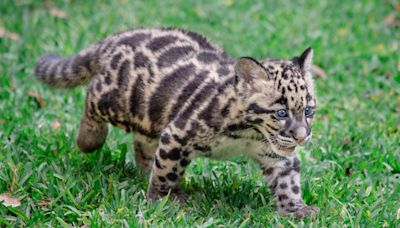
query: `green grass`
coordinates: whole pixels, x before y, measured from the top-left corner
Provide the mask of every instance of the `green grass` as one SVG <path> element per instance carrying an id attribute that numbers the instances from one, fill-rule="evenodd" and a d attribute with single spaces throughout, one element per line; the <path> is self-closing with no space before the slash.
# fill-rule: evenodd
<path id="1" fill-rule="evenodd" d="M 205 226 L 255 227 L 272 226 L 323 226 L 400 227 L 400 32 L 399 27 L 385 25 L 384 18 L 394 12 L 395 0 L 356 1 L 326 0 L 294 1 L 287 0 L 249 1 L 156 1 L 68 1 L 2 0 L 0 4 L 0 27 L 20 35 L 19 41 L 0 37 L 0 194 L 7 191 L 21 200 L 22 206 L 12 209 L 0 205 L 0 225 L 33 225 L 64 226 L 68 224 L 98 226 Z M 113 128 L 104 147 L 94 154 L 86 155 L 79 152 L 74 141 L 83 109 L 84 88 L 69 90 L 55 90 L 41 84 L 34 79 L 34 65 L 37 57 L 46 52 L 55 52 L 67 56 L 112 33 L 130 28 L 149 26 L 177 26 L 203 33 L 222 46 L 233 56 L 276 57 L 292 57 L 311 45 L 315 50 L 314 62 L 328 73 L 328 80 L 315 79 L 320 101 L 313 131 L 314 139 L 302 152 L 302 188 L 306 202 L 320 207 L 321 211 L 316 221 L 280 217 L 276 212 L 271 195 L 263 182 L 261 173 L 254 162 L 241 158 L 225 162 L 200 159 L 190 165 L 183 186 L 193 197 L 187 205 L 181 206 L 174 202 L 149 202 L 144 198 L 148 180 L 140 177 L 133 163 L 132 136 Z M 69 14 L 65 20 L 50 15 L 49 9 L 54 5 Z M 31 90 L 44 98 L 46 105 L 40 108 L 35 100 L 27 95 Z M 55 121 L 61 122 L 61 128 L 56 132 L 52 126 Z"/>

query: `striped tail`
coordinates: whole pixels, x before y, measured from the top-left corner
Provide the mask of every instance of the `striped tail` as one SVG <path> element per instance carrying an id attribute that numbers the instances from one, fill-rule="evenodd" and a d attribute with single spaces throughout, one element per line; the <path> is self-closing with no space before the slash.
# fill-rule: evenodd
<path id="1" fill-rule="evenodd" d="M 45 55 L 40 58 L 36 65 L 35 75 L 37 79 L 51 86 L 59 88 L 70 88 L 75 87 L 79 85 L 86 84 L 96 73 L 99 69 L 99 65 L 98 46 L 94 44 L 93 46 L 83 50 L 78 54 L 74 56 L 64 59 L 56 55 Z"/>

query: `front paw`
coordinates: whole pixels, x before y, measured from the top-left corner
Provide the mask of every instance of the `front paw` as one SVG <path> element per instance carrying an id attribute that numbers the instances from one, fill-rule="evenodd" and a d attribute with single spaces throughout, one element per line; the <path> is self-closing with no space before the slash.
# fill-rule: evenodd
<path id="1" fill-rule="evenodd" d="M 292 216 L 296 218 L 300 218 L 309 217 L 313 220 L 316 219 L 317 213 L 318 213 L 320 209 L 318 207 L 314 206 L 303 205 L 296 208 L 283 208 L 279 210 L 279 214 L 283 216 Z"/>
<path id="2" fill-rule="evenodd" d="M 154 189 L 149 189 L 148 193 L 147 194 L 147 198 L 151 200 L 156 200 L 166 196 L 167 196 L 169 192 L 169 199 L 172 200 L 177 200 L 179 203 L 184 204 L 186 203 L 189 198 L 189 195 L 179 188 L 175 188 L 177 189 L 172 189 L 169 191 L 161 191 Z"/>
<path id="3" fill-rule="evenodd" d="M 180 204 L 184 204 L 188 201 L 189 197 L 189 195 L 182 191 L 178 192 L 180 193 L 171 193 L 170 195 L 170 199 L 177 200 Z"/>
<path id="4" fill-rule="evenodd" d="M 296 218 L 300 218 L 309 217 L 313 220 L 316 219 L 317 213 L 318 213 L 320 209 L 318 207 L 314 206 L 303 206 L 305 207 L 301 208 L 293 213 L 293 216 Z"/>

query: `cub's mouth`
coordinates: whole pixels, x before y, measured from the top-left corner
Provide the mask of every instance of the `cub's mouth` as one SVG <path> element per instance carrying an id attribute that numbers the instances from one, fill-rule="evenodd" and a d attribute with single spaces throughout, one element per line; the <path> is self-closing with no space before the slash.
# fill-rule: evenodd
<path id="1" fill-rule="evenodd" d="M 297 146 L 286 147 L 288 146 L 279 145 L 275 144 L 275 146 L 279 151 L 288 152 L 290 153 L 294 151 L 296 147 Z"/>
<path id="2" fill-rule="evenodd" d="M 295 152 L 295 150 L 298 145 L 294 144 L 288 145 L 281 145 L 283 144 L 276 141 L 272 141 L 271 144 L 272 147 L 274 148 L 275 152 L 279 154 L 280 153 L 287 155 L 291 154 L 291 153 Z"/>

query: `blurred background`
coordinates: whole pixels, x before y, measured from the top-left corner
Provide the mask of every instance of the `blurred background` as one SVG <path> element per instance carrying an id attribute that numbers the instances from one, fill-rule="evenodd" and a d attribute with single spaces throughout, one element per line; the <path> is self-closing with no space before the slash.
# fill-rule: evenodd
<path id="1" fill-rule="evenodd" d="M 143 195 L 148 182 L 135 179 L 135 164 L 130 166 L 132 157 L 131 136 L 116 129 L 112 130 L 102 151 L 89 155 L 81 154 L 74 143 L 84 105 L 84 88 L 69 90 L 55 90 L 41 84 L 34 79 L 34 63 L 40 55 L 51 52 L 67 56 L 116 32 L 139 27 L 180 27 L 203 34 L 221 46 L 233 57 L 250 56 L 257 58 L 291 58 L 310 46 L 314 48 L 314 72 L 318 98 L 317 118 L 313 130 L 313 142 L 301 151 L 304 172 L 303 187 L 306 202 L 321 207 L 321 215 L 315 223 L 321 225 L 398 226 L 400 215 L 400 142 L 400 3 L 396 0 L 373 0 L 347 1 L 335 0 L 197 1 L 192 0 L 138 1 L 119 0 L 113 1 L 75 1 L 1 0 L 0 5 L 0 194 L 6 193 L 18 199 L 22 205 L 12 209 L 0 205 L 0 224 L 31 224 L 46 223 L 50 225 L 91 225 L 95 224 L 112 225 L 124 224 L 143 226 L 147 224 L 170 225 L 220 225 L 243 226 L 270 224 L 293 226 L 293 220 L 279 217 L 275 212 L 271 197 L 263 184 L 257 166 L 248 160 L 242 159 L 224 163 L 200 159 L 190 166 L 184 184 L 186 189 L 194 194 L 194 200 L 188 207 L 164 203 L 161 207 L 146 201 Z"/>

